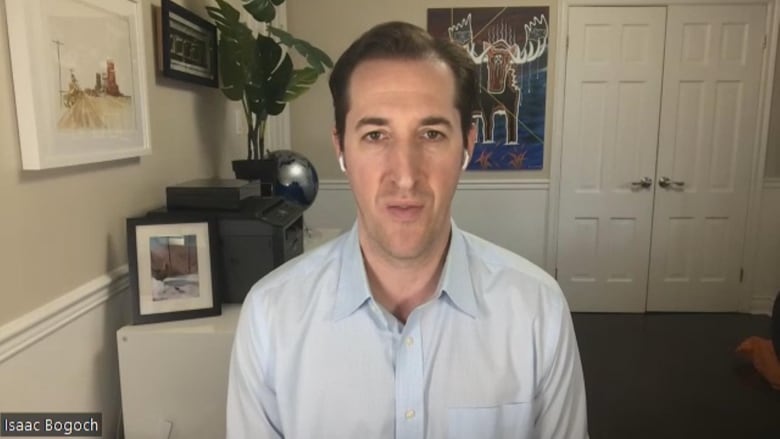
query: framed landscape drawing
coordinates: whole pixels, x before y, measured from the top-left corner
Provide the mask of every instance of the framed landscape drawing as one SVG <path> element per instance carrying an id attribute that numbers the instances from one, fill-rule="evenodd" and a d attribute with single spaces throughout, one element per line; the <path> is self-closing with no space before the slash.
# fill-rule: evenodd
<path id="1" fill-rule="evenodd" d="M 149 129 L 146 74 L 141 2 L 130 0 L 6 0 L 6 6 L 11 59 L 23 169 L 35 170 L 83 164 L 140 156 L 151 153 Z"/>

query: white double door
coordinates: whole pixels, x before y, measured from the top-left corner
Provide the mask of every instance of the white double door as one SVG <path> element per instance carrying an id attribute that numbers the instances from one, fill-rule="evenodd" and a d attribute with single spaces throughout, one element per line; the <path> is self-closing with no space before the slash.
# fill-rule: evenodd
<path id="1" fill-rule="evenodd" d="M 759 94 L 767 7 L 760 5 L 689 5 L 661 7 L 571 7 L 569 17 L 557 258 L 557 278 L 573 310 L 632 312 L 655 311 L 734 311 L 738 309 L 745 222 L 754 151 L 756 147 Z"/>

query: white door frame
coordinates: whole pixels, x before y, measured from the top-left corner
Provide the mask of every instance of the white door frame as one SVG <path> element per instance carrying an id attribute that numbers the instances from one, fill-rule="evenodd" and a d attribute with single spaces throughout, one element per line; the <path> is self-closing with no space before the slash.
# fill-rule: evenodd
<path id="1" fill-rule="evenodd" d="M 755 270 L 759 235 L 760 203 L 763 186 L 765 162 L 769 131 L 770 111 L 773 86 L 772 79 L 774 75 L 780 28 L 780 0 L 569 0 L 560 0 L 557 16 L 557 27 L 555 88 L 553 100 L 553 124 L 550 154 L 550 179 L 547 210 L 547 245 L 545 255 L 545 268 L 550 273 L 556 272 L 557 254 L 558 217 L 560 197 L 561 159 L 562 149 L 567 49 L 567 33 L 569 17 L 569 8 L 576 6 L 663 6 L 685 4 L 691 5 L 736 4 L 765 4 L 767 8 L 767 39 L 761 78 L 759 99 L 758 144 L 754 154 L 745 232 L 745 244 L 742 257 L 745 270 L 740 292 L 740 311 L 749 312 L 753 290 L 752 286 Z"/>

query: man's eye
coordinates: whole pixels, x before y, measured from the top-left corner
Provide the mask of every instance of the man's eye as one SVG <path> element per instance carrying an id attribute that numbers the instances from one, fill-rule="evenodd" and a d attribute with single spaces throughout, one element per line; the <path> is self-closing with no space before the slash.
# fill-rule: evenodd
<path id="1" fill-rule="evenodd" d="M 373 131 L 364 135 L 364 139 L 371 141 L 377 141 L 382 140 L 383 136 L 381 132 L 379 131 Z"/>
<path id="2" fill-rule="evenodd" d="M 440 140 L 444 138 L 444 134 L 438 131 L 434 130 L 428 130 L 426 131 L 423 134 L 426 140 Z"/>

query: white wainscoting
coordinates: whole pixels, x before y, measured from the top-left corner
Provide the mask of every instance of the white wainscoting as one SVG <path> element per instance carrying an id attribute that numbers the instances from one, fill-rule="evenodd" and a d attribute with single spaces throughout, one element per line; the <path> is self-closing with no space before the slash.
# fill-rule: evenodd
<path id="1" fill-rule="evenodd" d="M 460 182 L 453 203 L 452 215 L 459 227 L 521 255 L 540 266 L 544 263 L 545 252 L 546 218 L 549 180 L 521 180 L 465 180 Z M 340 180 L 325 180 L 320 183 L 319 191 L 315 202 L 303 215 L 308 226 L 314 228 L 335 228 L 348 229 L 353 224 L 356 213 L 354 201 L 348 182 Z"/>
<path id="2" fill-rule="evenodd" d="M 104 438 L 116 437 L 118 417 L 120 410 L 120 392 L 115 332 L 129 321 L 127 266 L 124 266 L 89 282 L 45 305 L 0 327 L 0 412 L 102 412 Z"/>
<path id="3" fill-rule="evenodd" d="M 780 291 L 780 179 L 776 180 L 767 180 L 764 184 L 761 202 L 761 212 L 759 230 L 759 237 L 756 262 L 754 268 L 756 272 L 753 284 L 753 297 L 751 307 L 751 312 L 763 314 L 770 314 L 775 295 Z"/>

